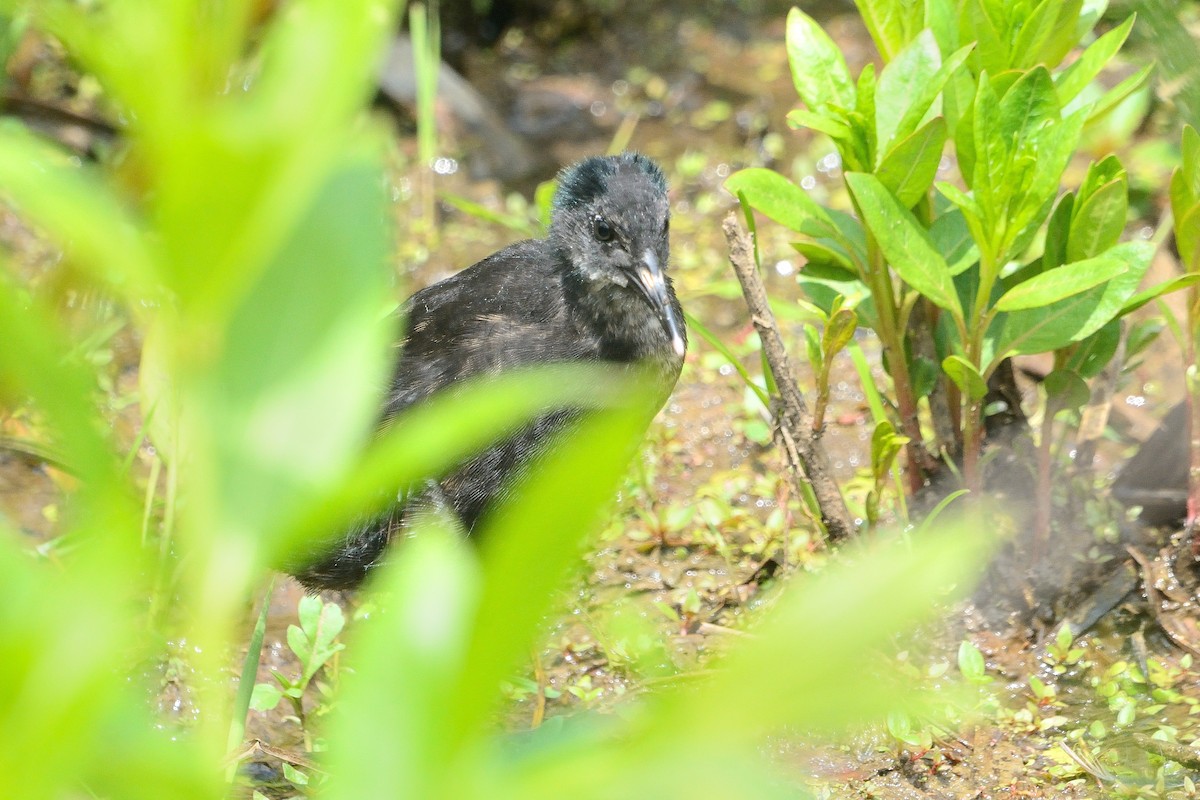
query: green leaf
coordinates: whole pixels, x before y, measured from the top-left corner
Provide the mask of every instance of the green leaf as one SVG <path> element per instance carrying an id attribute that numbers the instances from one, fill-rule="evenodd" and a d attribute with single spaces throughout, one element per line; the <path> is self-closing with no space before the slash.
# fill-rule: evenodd
<path id="1" fill-rule="evenodd" d="M 837 46 L 816 21 L 797 8 L 793 8 L 788 14 L 786 26 L 786 46 L 794 85 L 799 96 L 811 110 L 818 111 L 828 104 L 849 110 L 855 106 L 855 89 L 844 58 Z"/>
<path id="2" fill-rule="evenodd" d="M 1062 176 L 1076 149 L 1085 120 L 1082 112 L 1077 112 L 1042 127 L 1033 145 L 1036 155 L 1032 182 L 1022 205 L 1014 209 L 1014 229 L 1036 228 L 1044 217 L 1040 215 L 1048 214 L 1060 187 Z"/>
<path id="3" fill-rule="evenodd" d="M 1133 295 L 1121 308 L 1120 317 L 1128 314 L 1140 308 L 1149 302 L 1163 295 L 1200 284 L 1200 273 L 1188 273 L 1168 280 Z"/>
<path id="4" fill-rule="evenodd" d="M 1085 0 L 1066 0 L 1059 4 L 1059 12 L 1051 37 L 1044 46 L 1041 61 L 1051 68 L 1056 66 L 1085 39 L 1109 0 L 1087 0 L 1088 10 L 1086 17 L 1082 16 Z"/>
<path id="5" fill-rule="evenodd" d="M 935 185 L 939 192 L 949 200 L 959 209 L 970 229 L 972 219 L 977 220 L 981 218 L 981 209 L 973 196 L 964 192 L 955 185 L 945 182 L 936 182 Z"/>
<path id="6" fill-rule="evenodd" d="M 1183 187 L 1187 192 L 1180 197 L 1183 206 L 1191 206 L 1200 200 L 1200 135 L 1194 127 L 1186 125 L 1181 138 L 1181 152 L 1182 158 L 1181 167 L 1184 179 Z M 1172 193 L 1172 203 L 1175 204 L 1176 195 Z"/>
<path id="7" fill-rule="evenodd" d="M 1175 225 L 1175 231 L 1178 248 L 1185 269 L 1192 273 L 1200 272 L 1200 202 L 1183 211 L 1182 216 L 1176 218 Z"/>
<path id="8" fill-rule="evenodd" d="M 1067 262 L 1067 250 L 1074 207 L 1075 193 L 1069 191 L 1061 195 L 1049 219 L 1046 232 L 1041 269 L 1043 271 L 1055 268 Z"/>
<path id="9" fill-rule="evenodd" d="M 300 685 L 306 685 L 317 671 L 326 664 L 332 656 L 345 647 L 334 641 L 344 627 L 344 618 L 341 608 L 335 603 L 325 603 L 316 597 L 318 609 L 314 617 L 311 612 L 301 615 L 301 622 L 304 627 L 304 638 L 309 648 L 306 654 L 297 653 L 304 667 Z M 289 629 L 289 643 L 291 640 L 291 630 Z"/>
<path id="10" fill-rule="evenodd" d="M 1058 12 L 1062 5 L 1062 0 L 1043 0 L 1034 6 L 1031 13 L 1020 23 L 1020 27 L 1012 47 L 1012 66 L 1021 69 L 1026 69 L 1040 63 L 1054 66 L 1047 60 L 1043 51 L 1055 32 L 1055 25 L 1058 20 Z"/>
<path id="11" fill-rule="evenodd" d="M 861 71 L 856 86 L 855 109 L 846 117 L 852 134 L 847 147 L 840 148 L 843 158 L 843 169 L 866 169 L 873 165 L 872 159 L 878 148 L 874 122 L 876 116 L 877 88 L 874 64 L 868 62 Z"/>
<path id="12" fill-rule="evenodd" d="M 396 331 L 379 313 L 386 307 L 388 291 L 386 216 L 380 173 L 366 162 L 356 160 L 332 175 L 306 215 L 235 310 L 218 345 L 216 363 L 197 391 L 211 415 L 208 429 L 192 432 L 194 446 L 209 448 L 218 467 L 219 522 L 223 532 L 253 536 L 280 530 L 280 508 L 295 508 L 321 484 L 329 481 L 350 465 L 373 427 L 379 400 L 371 388 L 382 384 L 389 370 L 389 350 Z"/>
<path id="13" fill-rule="evenodd" d="M 1077 193 L 1079 198 L 1086 199 L 1106 184 L 1116 180 L 1126 179 L 1126 172 L 1119 158 L 1115 155 L 1110 154 L 1101 160 L 1092 162 L 1089 166 Z"/>
<path id="14" fill-rule="evenodd" d="M 1121 340 L 1121 325 L 1119 320 L 1114 319 L 1078 343 L 1071 351 L 1070 356 L 1064 366 L 1084 379 L 1095 377 L 1106 367 L 1115 354 Z"/>
<path id="15" fill-rule="evenodd" d="M 1060 118 L 1059 106 L 1049 72 L 1044 67 L 1037 67 L 1020 77 L 1000 99 L 996 128 L 986 132 L 989 158 L 999 156 L 1004 170 L 996 173 L 1005 186 L 993 185 L 993 191 L 1006 191 L 1015 196 L 1022 190 L 1027 179 L 1023 171 L 1042 165 L 1041 145 Z M 1061 169 L 1052 178 L 1056 190 Z"/>
<path id="16" fill-rule="evenodd" d="M 898 142 L 884 158 L 876 174 L 879 179 L 897 198 L 904 207 L 911 208 L 928 193 L 939 167 L 947 136 L 945 121 L 942 117 L 937 117 L 902 141 Z"/>
<path id="17" fill-rule="evenodd" d="M 908 210 L 904 208 L 875 176 L 864 173 L 847 173 L 845 179 L 867 226 L 876 238 L 887 260 L 905 282 L 932 302 L 961 320 L 962 310 L 947 266 L 926 233 Z"/>
<path id="18" fill-rule="evenodd" d="M 826 325 L 822 335 L 821 348 L 826 362 L 832 361 L 833 357 L 841 351 L 852 339 L 858 326 L 858 318 L 854 311 L 848 308 L 842 308 L 836 312 Z"/>
<path id="19" fill-rule="evenodd" d="M 985 661 L 981 652 L 972 642 L 965 640 L 959 646 L 957 659 L 959 671 L 965 679 L 973 683 L 989 683 L 992 679 L 987 675 Z"/>
<path id="20" fill-rule="evenodd" d="M 440 200 L 457 209 L 471 216 L 486 222 L 500 225 L 523 236 L 532 237 L 540 235 L 541 231 L 538 225 L 532 222 L 526 217 L 500 212 L 464 197 L 447 192 L 441 192 L 438 196 Z"/>
<path id="21" fill-rule="evenodd" d="M 1047 306 L 1106 282 L 1126 271 L 1129 267 L 1123 259 L 1099 256 L 1050 269 L 1022 282 L 1006 291 L 995 304 L 996 309 L 1007 312 Z"/>
<path id="22" fill-rule="evenodd" d="M 147 299 L 154 297 L 161 278 L 145 243 L 137 219 L 126 208 L 126 202 L 101 182 L 101 175 L 93 168 L 76 166 L 68 155 L 38 138 L 11 119 L 0 120 L 0 193 L 19 210 L 26 220 L 36 224 L 54 238 L 76 265 L 84 269 L 103 285 Z"/>
<path id="23" fill-rule="evenodd" d="M 1123 101 L 1146 85 L 1154 71 L 1155 67 L 1154 62 L 1146 65 L 1114 87 L 1105 93 L 1091 108 L 1087 118 L 1088 124 L 1093 123 L 1100 119 L 1120 105 Z"/>
<path id="24" fill-rule="evenodd" d="M 806 109 L 794 109 L 785 116 L 789 125 L 794 128 L 805 128 L 824 133 L 836 142 L 849 142 L 852 136 L 851 129 L 845 120 L 839 115 L 816 112 Z"/>
<path id="25" fill-rule="evenodd" d="M 973 364 L 961 356 L 953 353 L 942 361 L 942 368 L 964 395 L 973 401 L 979 400 L 987 395 L 987 383 Z"/>
<path id="26" fill-rule="evenodd" d="M 792 242 L 791 246 L 799 253 L 805 257 L 808 263 L 804 268 L 817 265 L 825 265 L 847 272 L 847 278 L 853 278 L 856 273 L 856 266 L 844 249 L 830 239 L 823 239 L 819 241 L 804 241 Z"/>
<path id="27" fill-rule="evenodd" d="M 907 546 L 893 540 L 869 551 L 869 559 L 855 559 L 861 584 L 845 584 L 845 570 L 829 568 L 782 598 L 777 612 L 758 629 L 761 635 L 738 649 L 715 674 L 700 704 L 695 686 L 661 698 L 650 718 L 662 722 L 654 740 L 676 744 L 681 729 L 719 738 L 721 730 L 752 730 L 760 734 L 800 718 L 822 729 L 856 717 L 866 710 L 897 710 L 895 693 L 887 702 L 888 681 L 865 680 L 861 672 L 853 676 L 859 690 L 843 691 L 833 687 L 848 686 L 847 665 L 862 664 L 863 644 L 874 641 L 879 632 L 896 626 L 896 618 L 906 618 L 929 604 L 950 583 L 959 584 L 965 576 L 964 565 L 978 546 L 963 541 L 960 530 L 941 529 Z M 761 676 L 775 673 L 779 664 L 795 664 L 790 653 L 800 654 L 804 643 L 822 642 L 822 659 L 804 660 L 786 674 L 788 686 L 826 686 L 827 692 L 782 691 L 780 697 L 765 697 L 758 686 Z M 821 609 L 838 608 L 838 614 L 823 613 Z M 920 559 L 936 557 L 934 567 Z M 942 551 L 945 546 L 958 553 Z"/>
<path id="28" fill-rule="evenodd" d="M 913 88 L 915 93 L 895 129 L 895 139 L 902 139 L 911 135 L 928 115 L 939 107 L 939 97 L 967 59 L 975 45 L 970 44 L 954 52 L 944 61 L 930 80 Z"/>
<path id="29" fill-rule="evenodd" d="M 1046 392 L 1051 415 L 1063 410 L 1078 409 L 1088 402 L 1090 395 L 1090 391 L 1085 381 L 1074 371 L 1067 369 L 1056 369 L 1046 376 L 1043 384 Z"/>
<path id="30" fill-rule="evenodd" d="M 941 64 L 941 56 L 932 32 L 925 29 L 901 50 L 893 60 L 888 63 L 879 76 L 875 107 L 875 123 L 877 150 L 880 154 L 889 152 L 895 139 L 907 137 L 909 132 L 897 130 L 902 119 L 913 106 L 917 121 L 924 116 L 936 95 L 924 95 L 923 90 L 930 85 Z M 916 108 L 915 103 L 924 102 L 924 97 L 929 97 L 923 108 Z"/>
<path id="31" fill-rule="evenodd" d="M 799 287 L 814 305 L 827 313 L 836 297 L 844 297 L 848 305 L 859 308 L 862 315 L 862 304 L 869 299 L 870 294 L 865 284 L 851 273 L 825 264 L 811 262 L 804 266 L 797 277 Z"/>
<path id="32" fill-rule="evenodd" d="M 892 424 L 887 419 L 879 421 L 872 434 L 871 455 L 872 470 L 876 483 L 885 479 L 896 457 L 906 444 L 910 441 L 907 437 L 897 434 Z"/>
<path id="33" fill-rule="evenodd" d="M 921 355 L 911 360 L 910 369 L 910 376 L 914 395 L 919 398 L 929 396 L 935 388 L 940 376 L 940 371 L 937 364 L 932 360 Z"/>
<path id="34" fill-rule="evenodd" d="M 807 193 L 794 183 L 775 171 L 763 168 L 748 168 L 736 172 L 725 181 L 725 189 L 734 195 L 744 195 L 751 207 L 791 230 L 815 236 L 839 237 L 839 232 L 827 211 L 809 197 Z"/>
<path id="35" fill-rule="evenodd" d="M 950 52 L 956 49 L 959 41 L 958 36 L 955 6 L 955 0 L 927 0 L 924 4 L 924 25 L 933 31 L 942 52 Z"/>
<path id="36" fill-rule="evenodd" d="M 1000 27 L 1000 21 L 996 18 L 999 9 L 990 8 L 991 4 L 988 0 L 962 0 L 959 11 L 959 41 L 975 41 L 977 45 L 972 57 L 973 71 L 977 74 L 985 71 L 990 74 L 995 74 L 1011 68 L 1008 39 Z"/>
<path id="37" fill-rule="evenodd" d="M 1136 15 L 1131 15 L 1119 26 L 1099 37 L 1085 49 L 1078 59 L 1054 78 L 1060 101 L 1064 105 L 1068 104 L 1089 84 L 1096 78 L 1125 42 L 1132 28 Z"/>
<path id="38" fill-rule="evenodd" d="M 806 323 L 803 327 L 805 338 L 805 345 L 810 368 L 816 373 L 821 373 L 825 361 L 825 357 L 821 345 L 821 336 L 814 325 Z"/>
<path id="39" fill-rule="evenodd" d="M 250 702 L 250 708 L 260 712 L 266 712 L 275 708 L 283 697 L 283 693 L 277 685 L 265 683 L 255 683 Z"/>
<path id="40" fill-rule="evenodd" d="M 979 260 L 979 250 L 967 224 L 965 216 L 960 209 L 954 208 L 938 216 L 930 227 L 929 234 L 937 249 L 947 263 L 951 275 L 959 275 Z"/>
<path id="41" fill-rule="evenodd" d="M 1018 311 L 1005 315 L 997 327 L 995 351 L 997 359 L 1013 353 L 1031 354 L 1052 351 L 1085 338 L 1119 315 L 1124 304 L 1134 293 L 1148 267 L 1154 251 L 1153 245 L 1145 242 L 1130 242 L 1115 246 L 1102 257 L 1123 261 L 1127 269 L 1107 282 L 1047 306 Z"/>
<path id="42" fill-rule="evenodd" d="M 910 7 L 895 0 L 856 0 L 856 5 L 863 20 L 885 63 L 893 60 L 909 40 L 910 22 L 905 13 Z"/>
<path id="43" fill-rule="evenodd" d="M 937 504 L 921 521 L 917 530 L 917 534 L 921 535 L 935 528 L 937 521 L 942 513 L 959 498 L 970 493 L 967 489 L 960 489 L 949 494 L 941 500 Z"/>
<path id="44" fill-rule="evenodd" d="M 1088 175 L 1080 189 L 1079 198 L 1073 211 L 1067 250 L 1067 261 L 1077 261 L 1097 255 L 1116 244 L 1125 226 L 1128 206 L 1127 179 L 1119 160 L 1113 155 L 1094 165 L 1089 168 Z"/>

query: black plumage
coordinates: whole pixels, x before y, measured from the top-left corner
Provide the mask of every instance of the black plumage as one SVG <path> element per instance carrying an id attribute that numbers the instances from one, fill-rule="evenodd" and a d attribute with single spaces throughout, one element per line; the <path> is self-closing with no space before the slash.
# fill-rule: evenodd
<path id="1" fill-rule="evenodd" d="M 656 163 L 637 153 L 617 156 L 589 158 L 561 172 L 547 238 L 516 242 L 468 268 L 413 295 L 402 310 L 405 332 L 382 418 L 383 425 L 406 408 L 465 379 L 521 366 L 570 362 L 605 362 L 646 365 L 658 385 L 658 404 L 664 403 L 680 372 L 687 343 L 681 309 L 667 274 L 669 213 L 666 180 Z M 415 491 L 397 486 L 398 501 L 378 516 L 353 527 L 331 549 L 293 573 L 309 588 L 353 588 L 362 582 L 415 510 L 429 501 L 454 512 L 469 532 L 523 471 L 580 412 L 557 408 L 462 464 L 436 482 Z"/>

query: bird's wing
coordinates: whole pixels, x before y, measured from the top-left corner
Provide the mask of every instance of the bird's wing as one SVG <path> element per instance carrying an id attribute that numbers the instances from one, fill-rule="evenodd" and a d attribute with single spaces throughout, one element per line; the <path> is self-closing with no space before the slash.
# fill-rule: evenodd
<path id="1" fill-rule="evenodd" d="M 466 269 L 415 294 L 404 307 L 406 335 L 399 344 L 401 350 L 388 399 L 386 418 L 434 393 L 465 379 L 527 365 L 582 359 L 591 343 L 569 328 L 560 273 L 545 241 L 531 240 L 514 244 Z"/>

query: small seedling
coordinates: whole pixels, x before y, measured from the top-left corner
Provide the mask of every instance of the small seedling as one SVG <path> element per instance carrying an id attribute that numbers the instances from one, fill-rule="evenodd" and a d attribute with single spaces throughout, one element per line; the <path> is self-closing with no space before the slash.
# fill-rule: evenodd
<path id="1" fill-rule="evenodd" d="M 335 603 L 322 601 L 319 597 L 307 595 L 301 599 L 298 608 L 299 625 L 290 625 L 287 632 L 287 643 L 299 661 L 301 670 L 299 677 L 293 678 L 273 670 L 277 683 L 259 683 L 255 685 L 250 707 L 261 712 L 272 710 L 285 697 L 290 702 L 294 716 L 305 732 L 306 742 L 311 743 L 306 723 L 308 718 L 304 704 L 304 696 L 313 679 L 344 647 L 337 639 L 344 626 L 344 616 L 341 608 Z"/>

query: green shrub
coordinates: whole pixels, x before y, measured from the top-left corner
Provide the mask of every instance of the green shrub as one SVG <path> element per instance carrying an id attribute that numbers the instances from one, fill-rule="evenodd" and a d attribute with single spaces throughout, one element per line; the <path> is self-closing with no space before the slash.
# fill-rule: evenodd
<path id="1" fill-rule="evenodd" d="M 910 492 L 921 486 L 941 456 L 962 454 L 966 486 L 980 489 L 979 461 L 988 381 L 1007 357 L 1052 352 L 1056 374 L 1046 384 L 1054 410 L 1079 407 L 1087 399 L 1085 380 L 1100 373 L 1116 351 L 1120 318 L 1158 295 L 1194 280 L 1189 277 L 1137 293 L 1155 248 L 1147 241 L 1120 242 L 1128 210 L 1126 172 L 1115 155 L 1092 163 L 1079 187 L 1060 193 L 1060 184 L 1084 129 L 1146 83 L 1152 71 L 1147 65 L 1105 93 L 1088 89 L 1131 32 L 1133 18 L 1092 39 L 1100 8 L 1073 0 L 1012 3 L 1005 0 L 902 2 L 898 0 L 859 0 L 858 7 L 886 65 L 878 72 L 869 63 L 854 80 L 840 51 L 814 20 L 795 8 L 788 17 L 787 44 L 794 83 L 804 107 L 789 113 L 789 123 L 827 135 L 837 148 L 854 214 L 820 206 L 786 177 L 766 169 L 746 169 L 731 176 L 725 185 L 746 204 L 799 235 L 794 247 L 808 260 L 798 279 L 808 298 L 828 313 L 845 304 L 879 336 L 892 385 L 897 432 L 905 438 Z M 923 424 L 918 404 L 927 397 L 937 408 Z M 1079 56 L 1064 65 L 1064 57 L 1086 42 Z M 948 143 L 955 157 L 945 163 Z"/>

